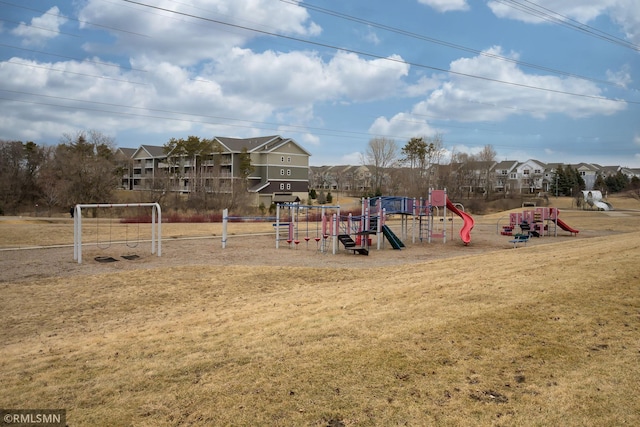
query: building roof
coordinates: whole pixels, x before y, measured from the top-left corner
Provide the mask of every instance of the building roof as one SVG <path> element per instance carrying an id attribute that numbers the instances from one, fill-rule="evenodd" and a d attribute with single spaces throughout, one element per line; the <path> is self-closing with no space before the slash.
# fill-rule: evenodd
<path id="1" fill-rule="evenodd" d="M 276 135 L 277 136 L 269 136 L 249 138 L 239 139 L 241 138 L 217 137 L 215 139 L 231 152 L 241 152 L 245 147 L 249 153 L 250 152 L 255 150 L 260 147 L 277 138 L 282 138 Z"/>
<path id="2" fill-rule="evenodd" d="M 150 157 L 157 158 L 161 158 L 166 157 L 167 154 L 165 152 L 165 147 L 161 146 L 146 145 L 142 145 L 135 151 L 134 155 L 138 155 L 136 154 L 141 151 L 139 150 L 144 150 Z"/>
<path id="3" fill-rule="evenodd" d="M 123 157 L 131 159 L 137 150 L 132 148 L 130 148 L 122 147 L 117 149 L 116 152 L 121 154 Z"/>
<path id="4" fill-rule="evenodd" d="M 311 154 L 293 140 L 289 138 L 284 138 L 278 135 L 271 136 L 257 137 L 238 139 L 240 138 L 217 137 L 214 139 L 230 152 L 235 153 L 240 153 L 244 148 L 250 153 L 260 151 L 272 151 L 289 142 L 294 144 L 304 153 L 309 156 L 311 156 Z"/>

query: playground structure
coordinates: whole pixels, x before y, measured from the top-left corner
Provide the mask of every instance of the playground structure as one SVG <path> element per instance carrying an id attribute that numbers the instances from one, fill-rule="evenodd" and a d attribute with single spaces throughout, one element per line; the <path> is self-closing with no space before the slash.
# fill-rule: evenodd
<path id="1" fill-rule="evenodd" d="M 368 255 L 372 244 L 372 236 L 376 236 L 376 250 L 382 249 L 385 239 L 395 249 L 400 250 L 406 247 L 402 240 L 408 239 L 409 215 L 413 217 L 412 228 L 412 242 L 419 238 L 421 242 L 426 240 L 430 243 L 435 239 L 441 239 L 445 244 L 447 239 L 447 223 L 451 224 L 451 234 L 453 234 L 453 218 L 446 217 L 449 212 L 463 218 L 463 224 L 459 235 L 466 246 L 470 243 L 474 221 L 461 204 L 456 206 L 446 195 L 446 190 L 430 190 L 427 202 L 407 197 L 379 197 L 362 199 L 360 215 L 349 214 L 341 215 L 339 206 L 311 206 L 294 203 L 276 204 L 276 216 L 267 219 L 273 222 L 276 250 L 286 243 L 289 249 L 298 249 L 303 241 L 309 250 L 309 243 L 315 241 L 316 251 L 325 253 L 330 251 L 336 255 L 340 242 L 348 250 L 355 254 Z M 391 215 L 400 215 L 400 236 L 396 235 L 386 223 L 386 218 Z M 234 219 L 246 219 L 238 217 L 230 217 L 226 208 L 223 215 L 222 248 L 226 248 L 227 236 L 227 223 Z"/>
<path id="2" fill-rule="evenodd" d="M 77 260 L 78 264 L 82 264 L 82 209 L 97 209 L 132 208 L 151 207 L 151 253 L 161 257 L 161 251 L 162 239 L 161 230 L 162 218 L 160 205 L 157 203 L 135 203 L 133 204 L 78 204 L 73 208 L 74 228 L 74 260 Z M 96 246 L 101 249 L 106 249 L 112 244 L 111 233 L 109 233 L 109 241 L 101 245 L 99 238 L 98 229 L 96 235 Z M 131 247 L 135 247 L 139 242 L 134 242 L 135 246 L 130 246 L 128 239 L 124 243 Z M 100 227 L 98 217 L 96 220 L 96 228 Z M 111 229 L 111 222 L 108 228 Z"/>
<path id="3" fill-rule="evenodd" d="M 451 234 L 453 234 L 453 217 L 447 218 L 447 210 L 463 219 L 463 225 L 459 233 L 461 239 L 466 246 L 471 242 L 471 231 L 475 224 L 474 219 L 464 211 L 464 207 L 460 204 L 457 206 L 448 198 L 446 189 L 442 190 L 436 190 L 430 189 L 428 198 L 426 204 L 421 198 L 417 204 L 414 198 L 411 206 L 413 206 L 412 213 L 414 223 L 412 240 L 415 244 L 416 236 L 415 230 L 418 230 L 418 237 L 421 242 L 426 238 L 427 242 L 431 243 L 433 239 L 442 239 L 443 243 L 446 243 L 447 237 L 447 230 L 446 223 L 447 219 L 451 222 Z M 418 222 L 417 228 L 416 221 Z"/>
<path id="4" fill-rule="evenodd" d="M 518 237 L 523 236 L 532 236 L 536 237 L 551 236 L 551 232 L 556 237 L 558 227 L 576 236 L 580 231 L 571 227 L 559 218 L 560 213 L 558 209 L 553 207 L 539 207 L 534 209 L 517 212 L 511 212 L 509 216 L 509 224 L 502 227 L 500 234 L 507 236 L 513 236 Z M 515 232 L 517 228 L 520 228 L 520 233 Z M 500 219 L 498 222 L 498 230 L 499 228 Z M 510 241 L 515 244 L 519 242 Z"/>
<path id="5" fill-rule="evenodd" d="M 269 233 L 257 233 L 261 235 L 270 235 L 275 234 L 275 245 L 278 250 L 284 241 L 291 248 L 297 249 L 304 240 L 307 250 L 311 241 L 315 242 L 317 251 L 325 252 L 329 245 L 329 238 L 336 234 L 331 232 L 331 216 L 328 212 L 339 211 L 340 206 L 308 206 L 297 204 L 276 204 L 276 216 L 262 217 L 229 216 L 228 208 L 222 211 L 222 249 L 226 248 L 228 240 L 228 222 L 271 222 L 274 232 Z M 332 246 L 336 246 L 332 238 Z"/>
<path id="6" fill-rule="evenodd" d="M 362 204 L 362 215 L 354 215 L 350 213 L 345 216 L 340 215 L 340 206 L 310 206 L 295 204 L 279 204 L 276 209 L 276 219 L 274 225 L 276 232 L 276 249 L 280 248 L 280 242 L 285 241 L 290 247 L 297 248 L 303 239 L 307 244 L 312 238 L 316 243 L 316 249 L 321 252 L 329 252 L 329 247 L 334 255 L 337 251 L 339 241 L 343 244 L 346 249 L 362 255 L 368 255 L 371 241 L 369 236 L 380 232 L 375 225 L 384 222 L 384 215 L 371 216 L 368 209 Z M 315 237 L 311 236 L 315 228 Z M 356 240 L 352 239 L 351 235 L 356 236 Z M 378 218 L 383 218 L 379 222 Z"/>
<path id="7" fill-rule="evenodd" d="M 590 191 L 583 190 L 582 192 L 583 194 L 585 205 L 588 205 L 592 207 L 596 207 L 598 210 L 609 211 L 614 210 L 613 206 L 608 202 L 604 200 L 601 191 L 595 190 L 588 190 Z"/>
<path id="8" fill-rule="evenodd" d="M 278 204 L 276 208 L 276 216 L 274 225 L 276 233 L 275 244 L 276 249 L 279 249 L 281 241 L 285 241 L 291 248 L 292 243 L 296 249 L 303 239 L 308 247 L 309 241 L 313 239 L 316 244 L 316 250 L 322 252 L 326 252 L 328 247 L 328 239 L 332 236 L 331 243 L 332 251 L 335 255 L 337 248 L 335 225 L 335 217 L 340 215 L 340 206 L 314 206 L 294 204 Z M 288 220 L 284 220 L 285 216 L 282 215 L 288 210 Z M 331 216 L 327 215 L 329 211 L 336 211 Z M 301 233 L 305 233 L 304 234 L 301 241 Z"/>

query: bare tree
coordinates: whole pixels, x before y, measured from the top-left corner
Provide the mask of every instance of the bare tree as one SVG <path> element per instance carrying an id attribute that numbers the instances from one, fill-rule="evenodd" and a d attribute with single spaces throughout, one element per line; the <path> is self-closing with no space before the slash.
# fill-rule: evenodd
<path id="1" fill-rule="evenodd" d="M 72 205 L 78 203 L 97 203 L 110 201 L 112 192 L 118 185 L 117 167 L 115 157 L 115 145 L 113 139 L 96 131 L 80 131 L 73 135 L 65 134 L 56 148 L 51 161 L 49 174 L 59 181 L 56 189 L 61 196 L 61 203 Z"/>
<path id="2" fill-rule="evenodd" d="M 8 212 L 15 214 L 18 208 L 23 201 L 24 195 L 22 184 L 24 172 L 23 162 L 24 158 L 24 150 L 22 142 L 18 141 L 0 141 L 0 212 Z"/>
<path id="3" fill-rule="evenodd" d="M 362 160 L 363 164 L 372 168 L 374 190 L 377 195 L 382 193 L 386 170 L 395 164 L 398 159 L 398 147 L 396 141 L 392 139 L 381 137 L 370 140 Z"/>
<path id="4" fill-rule="evenodd" d="M 493 190 L 493 180 L 491 176 L 491 171 L 495 163 L 497 153 L 491 144 L 489 144 L 484 146 L 482 150 L 478 155 L 478 159 L 483 166 L 482 172 L 484 176 L 484 180 L 485 198 L 488 198 L 490 194 Z"/>
<path id="5" fill-rule="evenodd" d="M 44 148 L 32 142 L 10 141 L 0 141 L 0 212 L 4 211 L 15 213 L 19 210 L 27 207 L 31 208 L 38 203 L 40 192 L 38 176 L 45 160 Z"/>

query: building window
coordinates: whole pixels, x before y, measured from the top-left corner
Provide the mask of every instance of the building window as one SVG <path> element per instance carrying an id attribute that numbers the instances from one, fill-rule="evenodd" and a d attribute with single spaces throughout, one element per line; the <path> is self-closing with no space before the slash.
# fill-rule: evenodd
<path id="1" fill-rule="evenodd" d="M 285 189 L 285 185 L 284 183 L 280 183 L 280 190 L 284 190 Z"/>
<path id="2" fill-rule="evenodd" d="M 510 176 L 511 179 L 515 179 L 517 178 L 517 174 L 516 173 L 512 173 Z"/>
<path id="3" fill-rule="evenodd" d="M 291 163 L 291 157 L 287 157 L 287 162 L 290 163 Z"/>
<path id="4" fill-rule="evenodd" d="M 285 157 L 283 156 L 281 156 L 281 162 L 284 163 L 285 159 Z"/>
<path id="5" fill-rule="evenodd" d="M 286 189 L 289 190 L 291 190 L 291 184 L 289 183 L 286 184 Z"/>
<path id="6" fill-rule="evenodd" d="M 526 169 L 523 171 L 524 175 L 529 175 L 529 172 L 531 172 L 527 169 Z"/>
<path id="7" fill-rule="evenodd" d="M 285 170 L 283 169 L 280 170 L 280 175 L 283 176 L 285 175 Z"/>
<path id="8" fill-rule="evenodd" d="M 287 176 L 291 176 L 291 170 L 289 169 L 287 169 Z"/>

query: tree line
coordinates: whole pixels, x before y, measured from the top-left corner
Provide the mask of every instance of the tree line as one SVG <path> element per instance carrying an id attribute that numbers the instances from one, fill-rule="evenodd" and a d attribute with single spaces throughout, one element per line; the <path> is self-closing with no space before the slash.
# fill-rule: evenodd
<path id="1" fill-rule="evenodd" d="M 201 210 L 243 206 L 246 202 L 247 188 L 247 178 L 253 171 L 250 156 L 246 151 L 239 155 L 239 175 L 225 188 L 216 187 L 219 180 L 205 180 L 205 168 L 220 167 L 221 148 L 217 146 L 213 140 L 190 136 L 184 139 L 171 139 L 164 146 L 164 153 L 173 153 L 167 160 L 169 167 L 159 172 L 153 180 L 147 180 L 145 186 L 132 194 L 136 199 L 119 200 L 115 192 L 121 185 L 122 176 L 129 173 L 131 164 L 127 164 L 128 159 L 117 158 L 114 139 L 96 131 L 79 131 L 74 134 L 64 134 L 57 145 L 40 145 L 30 142 L 0 140 L 0 215 L 15 215 L 24 212 L 42 212 L 49 215 L 56 211 L 70 211 L 71 207 L 79 203 L 162 202 L 165 208 Z M 180 180 L 189 181 L 189 192 L 185 197 L 178 191 L 173 191 Z M 193 162 L 191 167 L 185 168 L 186 162 Z M 215 171 L 206 176 L 220 176 Z"/>
<path id="2" fill-rule="evenodd" d="M 372 197 L 384 194 L 405 194 L 410 197 L 427 198 L 430 187 L 447 188 L 451 197 L 459 197 L 482 188 L 487 194 L 490 189 L 486 188 L 492 182 L 490 178 L 491 168 L 497 154 L 491 145 L 486 145 L 478 154 L 452 153 L 449 165 L 442 164 L 445 152 L 442 134 L 412 138 L 401 148 L 395 140 L 386 138 L 374 138 L 370 140 L 361 161 L 371 169 L 372 177 L 371 181 Z M 456 173 L 451 173 L 451 167 L 456 164 Z"/>
<path id="3" fill-rule="evenodd" d="M 13 215 L 27 211 L 57 211 L 69 209 L 77 203 L 115 203 L 114 194 L 125 171 L 122 161 L 117 160 L 115 143 L 112 138 L 95 131 L 79 131 L 74 134 L 64 134 L 57 145 L 47 146 L 29 142 L 0 140 L 0 215 Z M 401 147 L 393 139 L 375 138 L 370 140 L 361 161 L 371 169 L 370 196 L 397 194 L 427 198 L 429 187 L 448 188 L 451 198 L 459 198 L 481 190 L 486 198 L 492 191 L 491 167 L 497 155 L 492 146 L 487 144 L 478 154 L 452 153 L 449 166 L 442 164 L 444 153 L 442 134 L 429 137 L 414 137 Z M 172 139 L 164 145 L 165 154 L 173 153 L 167 160 L 169 166 L 137 194 L 146 201 L 161 202 L 170 208 L 204 210 L 226 207 L 239 208 L 248 205 L 247 179 L 254 169 L 246 149 L 239 157 L 239 174 L 226 181 L 214 178 L 221 176 L 219 158 L 222 154 L 221 147 L 213 140 L 191 136 L 185 139 Z M 578 171 L 570 166 L 560 166 L 551 182 L 551 195 L 574 196 L 586 186 Z M 640 180 L 636 177 L 630 179 L 619 170 L 615 175 L 607 176 L 598 175 L 593 189 L 613 193 L 631 189 L 640 190 Z M 190 182 L 188 194 L 185 198 L 175 189 L 176 181 Z M 184 168 L 185 162 L 192 162 L 191 168 Z M 456 165 L 455 173 L 451 173 L 451 166 Z"/>
<path id="4" fill-rule="evenodd" d="M 98 203 L 110 199 L 112 192 L 118 185 L 118 177 L 116 172 L 114 140 L 94 130 L 73 135 L 65 134 L 58 145 L 52 146 L 39 145 L 33 142 L 9 141 L 0 141 L 0 214 L 14 215 L 24 211 L 45 210 L 50 214 L 53 210 L 68 209 L 77 203 Z"/>
<path id="5" fill-rule="evenodd" d="M 493 185 L 492 168 L 498 156 L 492 145 L 485 145 L 478 154 L 452 153 L 448 164 L 443 164 L 444 149 L 442 135 L 437 134 L 431 137 L 413 137 L 401 147 L 395 140 L 387 138 L 374 138 L 369 141 L 367 148 L 361 159 L 362 164 L 370 168 L 372 176 L 370 184 L 371 192 L 368 196 L 379 196 L 385 194 L 404 194 L 410 197 L 427 197 L 429 187 L 446 188 L 452 198 L 470 197 L 471 193 L 475 195 L 481 193 L 483 197 L 489 198 L 494 191 Z M 585 187 L 585 182 L 578 170 L 568 165 L 560 165 L 551 179 L 550 195 L 577 196 Z M 636 177 L 630 178 L 620 171 L 613 175 L 605 176 L 598 174 L 593 188 L 606 193 L 615 193 L 627 190 L 640 190 L 640 179 Z M 452 173 L 454 165 L 456 170 Z"/>

